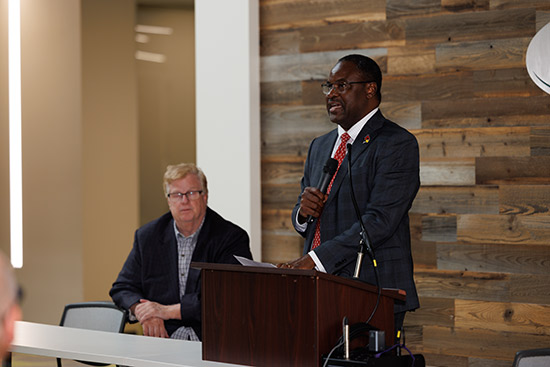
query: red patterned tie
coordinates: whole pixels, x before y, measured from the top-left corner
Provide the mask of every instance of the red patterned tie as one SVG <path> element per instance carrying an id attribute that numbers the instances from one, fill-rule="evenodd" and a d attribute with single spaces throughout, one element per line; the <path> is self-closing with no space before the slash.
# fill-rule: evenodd
<path id="1" fill-rule="evenodd" d="M 347 152 L 346 145 L 350 137 L 348 133 L 343 133 L 341 136 L 341 142 L 337 149 L 337 150 L 333 158 L 338 161 L 338 167 L 328 187 L 327 191 L 327 195 L 330 193 L 334 180 L 338 172 L 340 166 Z M 320 229 L 320 219 L 318 219 L 316 225 L 316 229 L 312 246 L 311 248 L 312 250 L 319 246 L 321 242 Z"/>

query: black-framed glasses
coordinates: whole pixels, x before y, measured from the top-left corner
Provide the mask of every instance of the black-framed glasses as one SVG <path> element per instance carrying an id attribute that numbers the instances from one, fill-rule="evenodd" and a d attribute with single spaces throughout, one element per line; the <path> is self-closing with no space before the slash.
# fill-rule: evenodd
<path id="1" fill-rule="evenodd" d="M 198 190 L 194 191 L 190 191 L 183 193 L 180 192 L 168 193 L 167 196 L 170 201 L 175 203 L 183 201 L 184 196 L 185 197 L 189 200 L 196 200 L 202 195 L 203 191 L 201 190 Z"/>
<path id="2" fill-rule="evenodd" d="M 328 82 L 326 82 L 322 84 L 321 83 L 322 91 L 325 95 L 327 95 L 335 88 L 338 93 L 343 93 L 350 89 L 352 84 L 364 84 L 374 82 L 372 81 L 355 81 L 349 82 L 345 81 L 341 81 L 333 83 L 326 81 Z"/>

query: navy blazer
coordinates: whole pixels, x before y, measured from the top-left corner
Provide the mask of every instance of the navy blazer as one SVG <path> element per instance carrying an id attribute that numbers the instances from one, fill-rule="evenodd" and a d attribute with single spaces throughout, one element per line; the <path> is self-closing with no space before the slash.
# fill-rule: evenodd
<path id="1" fill-rule="evenodd" d="M 420 186 L 419 173 L 419 152 L 417 140 L 411 133 L 385 118 L 378 110 L 360 132 L 352 146 L 352 160 L 351 165 L 353 186 L 360 213 L 375 253 L 382 287 L 403 289 L 407 292 L 406 304 L 395 303 L 394 313 L 419 308 L 419 303 L 413 276 L 413 269 L 408 212 Z M 338 171 L 321 216 L 321 245 L 314 250 L 327 272 L 351 278 L 354 273 L 361 230 L 351 198 L 348 170 L 348 155 L 346 155 Z M 323 171 L 323 167 L 330 156 L 337 138 L 337 129 L 313 140 L 310 146 L 301 183 L 302 191 L 307 187 L 316 185 Z M 292 220 L 297 231 L 305 237 L 304 254 L 310 251 L 316 225 L 316 221 L 308 225 L 305 232 L 300 232 L 296 226 L 296 215 L 300 205 L 300 196 L 292 214 Z M 372 262 L 365 254 L 360 273 L 360 279 L 372 284 L 376 284 Z"/>
<path id="2" fill-rule="evenodd" d="M 182 326 L 192 326 L 199 339 L 201 338 L 201 270 L 190 268 L 184 297 L 179 298 L 178 259 L 177 241 L 175 235 L 172 214 L 168 212 L 159 218 L 143 226 L 136 231 L 133 247 L 109 294 L 117 306 L 128 309 L 141 299 L 146 299 L 166 305 L 181 303 L 181 310 L 182 320 L 165 320 L 165 326 L 169 335 Z M 193 262 L 224 263 L 230 263 L 239 264 L 233 255 L 241 256 L 252 259 L 249 247 L 249 236 L 243 229 L 228 221 L 208 207 L 204 223 L 200 232 L 192 258 Z"/>

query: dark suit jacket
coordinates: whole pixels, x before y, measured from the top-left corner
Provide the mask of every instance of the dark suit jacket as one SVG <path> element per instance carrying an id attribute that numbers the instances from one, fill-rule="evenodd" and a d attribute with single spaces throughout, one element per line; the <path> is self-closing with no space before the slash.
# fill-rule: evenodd
<path id="1" fill-rule="evenodd" d="M 201 274 L 199 269 L 190 268 L 184 296 L 180 298 L 179 293 L 177 241 L 175 237 L 172 214 L 168 212 L 159 218 L 139 228 L 135 233 L 134 245 L 123 267 L 110 291 L 110 295 L 115 303 L 120 307 L 128 309 L 142 298 L 166 305 L 181 303 L 181 310 L 182 320 L 165 320 L 165 326 L 169 335 L 181 326 L 191 326 L 199 338 L 201 338 Z M 191 261 L 215 263 L 238 263 L 233 254 L 253 259 L 249 248 L 249 236 L 245 231 L 236 225 L 222 218 L 219 214 L 208 208 L 206 214 L 204 223 L 198 237 L 196 246 Z"/>
<path id="2" fill-rule="evenodd" d="M 395 304 L 394 312 L 416 309 L 419 305 L 418 298 L 413 278 L 413 265 L 411 251 L 408 211 L 419 188 L 419 153 L 416 138 L 409 132 L 383 117 L 379 110 L 367 123 L 357 137 L 352 146 L 352 178 L 354 190 L 359 209 L 374 250 L 379 270 L 381 286 L 385 288 L 399 288 L 407 292 L 406 304 Z M 351 198 L 348 171 L 348 155 L 346 155 L 338 171 L 321 216 L 321 245 L 314 250 L 327 272 L 347 277 L 353 277 L 361 231 Z M 301 183 L 303 193 L 304 187 L 317 185 L 325 164 L 332 152 L 337 136 L 337 129 L 315 139 L 311 143 Z M 360 279 L 376 285 L 372 262 L 365 254 L 360 273 Z M 309 253 L 315 230 L 316 222 L 309 224 L 305 232 L 301 233 L 305 238 L 304 254 Z M 296 215 L 300 205 L 299 197 L 291 217 L 296 227 Z M 369 136 L 369 142 L 364 141 Z"/>

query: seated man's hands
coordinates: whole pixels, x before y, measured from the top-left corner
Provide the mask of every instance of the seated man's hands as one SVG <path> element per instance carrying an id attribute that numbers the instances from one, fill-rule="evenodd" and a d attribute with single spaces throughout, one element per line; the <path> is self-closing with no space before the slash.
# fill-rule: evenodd
<path id="1" fill-rule="evenodd" d="M 169 338 L 169 336 L 164 325 L 164 320 L 173 319 L 181 319 L 180 304 L 168 305 L 164 305 L 144 299 L 140 299 L 140 302 L 135 304 L 131 307 L 131 311 L 136 317 L 142 326 L 144 335 L 149 336 Z"/>
<path id="2" fill-rule="evenodd" d="M 151 301 L 144 299 L 140 299 L 140 303 L 136 305 L 133 311 L 137 319 L 141 322 L 148 320 L 150 318 L 155 317 L 159 318 L 163 320 L 174 319 L 181 319 L 180 313 L 180 309 L 179 305 L 163 305 L 156 302 Z"/>
<path id="3" fill-rule="evenodd" d="M 143 331 L 144 335 L 147 336 L 166 338 L 170 338 L 165 328 L 163 319 L 157 317 L 153 317 L 144 321 L 140 321 Z"/>

